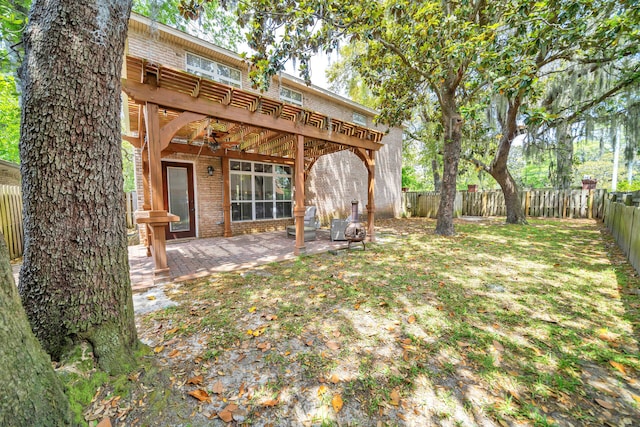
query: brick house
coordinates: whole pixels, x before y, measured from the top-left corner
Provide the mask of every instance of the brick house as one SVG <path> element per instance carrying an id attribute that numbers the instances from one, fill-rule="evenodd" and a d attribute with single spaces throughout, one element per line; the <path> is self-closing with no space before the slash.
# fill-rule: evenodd
<path id="1" fill-rule="evenodd" d="M 302 80 L 283 74 L 274 78 L 267 92 L 261 93 L 251 88 L 248 78 L 249 63 L 237 54 L 139 15 L 131 14 L 123 74 L 124 124 L 123 137 L 135 146 L 135 171 L 138 200 L 141 237 L 154 257 L 157 276 L 166 273 L 165 239 L 226 236 L 245 233 L 281 230 L 303 216 L 305 205 L 316 205 L 321 223 L 327 225 L 332 218 L 343 218 L 348 215 L 352 200 L 358 200 L 373 239 L 373 217 L 394 217 L 400 214 L 402 129 L 373 125 L 375 111 L 318 87 L 307 87 Z M 296 237 L 295 252 L 305 252 L 301 227 Z"/>

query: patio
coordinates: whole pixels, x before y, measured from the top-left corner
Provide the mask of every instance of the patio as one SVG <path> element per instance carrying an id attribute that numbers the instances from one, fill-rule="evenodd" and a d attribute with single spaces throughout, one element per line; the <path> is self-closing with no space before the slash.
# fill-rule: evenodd
<path id="1" fill-rule="evenodd" d="M 167 242 L 167 257 L 172 281 L 183 281 L 206 276 L 218 272 L 230 271 L 252 267 L 278 261 L 295 258 L 294 251 L 295 240 L 289 238 L 284 230 L 271 232 L 241 235 L 227 238 L 223 237 L 194 239 Z M 146 249 L 143 245 L 129 246 L 129 257 L 131 281 L 134 290 L 140 290 L 154 286 L 153 279 L 153 259 L 146 256 Z M 346 248 L 348 243 L 344 241 L 331 242 L 328 229 L 318 229 L 316 240 L 305 242 L 306 254 L 314 254 L 328 251 L 334 249 Z"/>

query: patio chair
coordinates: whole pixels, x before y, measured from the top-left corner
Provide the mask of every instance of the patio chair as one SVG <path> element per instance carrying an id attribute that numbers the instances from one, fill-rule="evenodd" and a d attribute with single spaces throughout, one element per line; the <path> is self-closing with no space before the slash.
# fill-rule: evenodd
<path id="1" fill-rule="evenodd" d="M 352 221 L 351 214 L 345 219 L 332 219 L 331 223 L 330 232 L 330 241 L 346 241 L 344 233 L 347 226 Z"/>
<path id="2" fill-rule="evenodd" d="M 305 211 L 304 220 L 303 218 L 304 226 L 304 241 L 315 240 L 316 236 L 316 230 L 318 227 L 318 223 L 316 215 L 317 210 L 316 206 L 307 206 Z M 295 237 L 296 231 L 295 225 L 291 225 L 286 227 L 287 235 L 289 237 Z"/>

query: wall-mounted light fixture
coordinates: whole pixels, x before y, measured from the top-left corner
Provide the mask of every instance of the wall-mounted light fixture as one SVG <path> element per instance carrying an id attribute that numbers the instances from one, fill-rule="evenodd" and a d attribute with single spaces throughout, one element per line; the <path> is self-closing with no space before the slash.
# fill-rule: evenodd
<path id="1" fill-rule="evenodd" d="M 213 166 L 209 165 L 207 168 L 207 172 L 209 176 L 213 176 L 214 172 L 214 170 Z"/>

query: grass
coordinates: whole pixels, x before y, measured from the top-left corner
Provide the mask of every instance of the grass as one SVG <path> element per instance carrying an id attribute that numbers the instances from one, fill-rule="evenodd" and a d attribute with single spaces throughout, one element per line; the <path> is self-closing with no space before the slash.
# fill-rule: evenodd
<path id="1" fill-rule="evenodd" d="M 529 226 L 510 226 L 491 221 L 458 224 L 456 237 L 445 238 L 432 234 L 434 222 L 420 218 L 377 222 L 381 242 L 339 257 L 325 254 L 267 266 L 263 275 L 228 273 L 178 286 L 173 297 L 181 305 L 143 317 L 141 336 L 164 324 L 165 338 L 207 342 L 206 350 L 194 355 L 213 370 L 224 370 L 225 354 L 251 351 L 258 342 L 272 345 L 263 357 L 267 369 L 274 369 L 279 377 L 291 372 L 287 380 L 269 383 L 268 394 L 276 396 L 278 386 L 324 410 L 316 413 L 323 425 L 331 425 L 337 418 L 329 402 L 314 395 L 313 388 L 325 383 L 344 397 L 345 406 L 341 413 L 356 426 L 377 418 L 390 425 L 418 424 L 437 418 L 455 425 L 466 425 L 486 416 L 499 420 L 518 420 L 541 426 L 561 423 L 548 414 L 561 414 L 563 422 L 595 424 L 607 414 L 593 400 L 598 397 L 614 401 L 616 407 L 639 416 L 637 403 L 625 394 L 604 397 L 588 383 L 589 375 L 606 375 L 627 388 L 640 370 L 638 339 L 640 328 L 640 296 L 629 291 L 640 288 L 638 276 L 622 259 L 599 224 L 589 221 L 532 220 Z M 248 403 L 249 417 L 255 420 L 268 411 L 279 411 L 279 416 L 292 416 L 293 401 L 281 401 L 276 408 L 258 408 Z M 402 397 L 400 405 L 392 400 L 393 389 Z M 334 374 L 340 381 L 329 382 Z"/>

